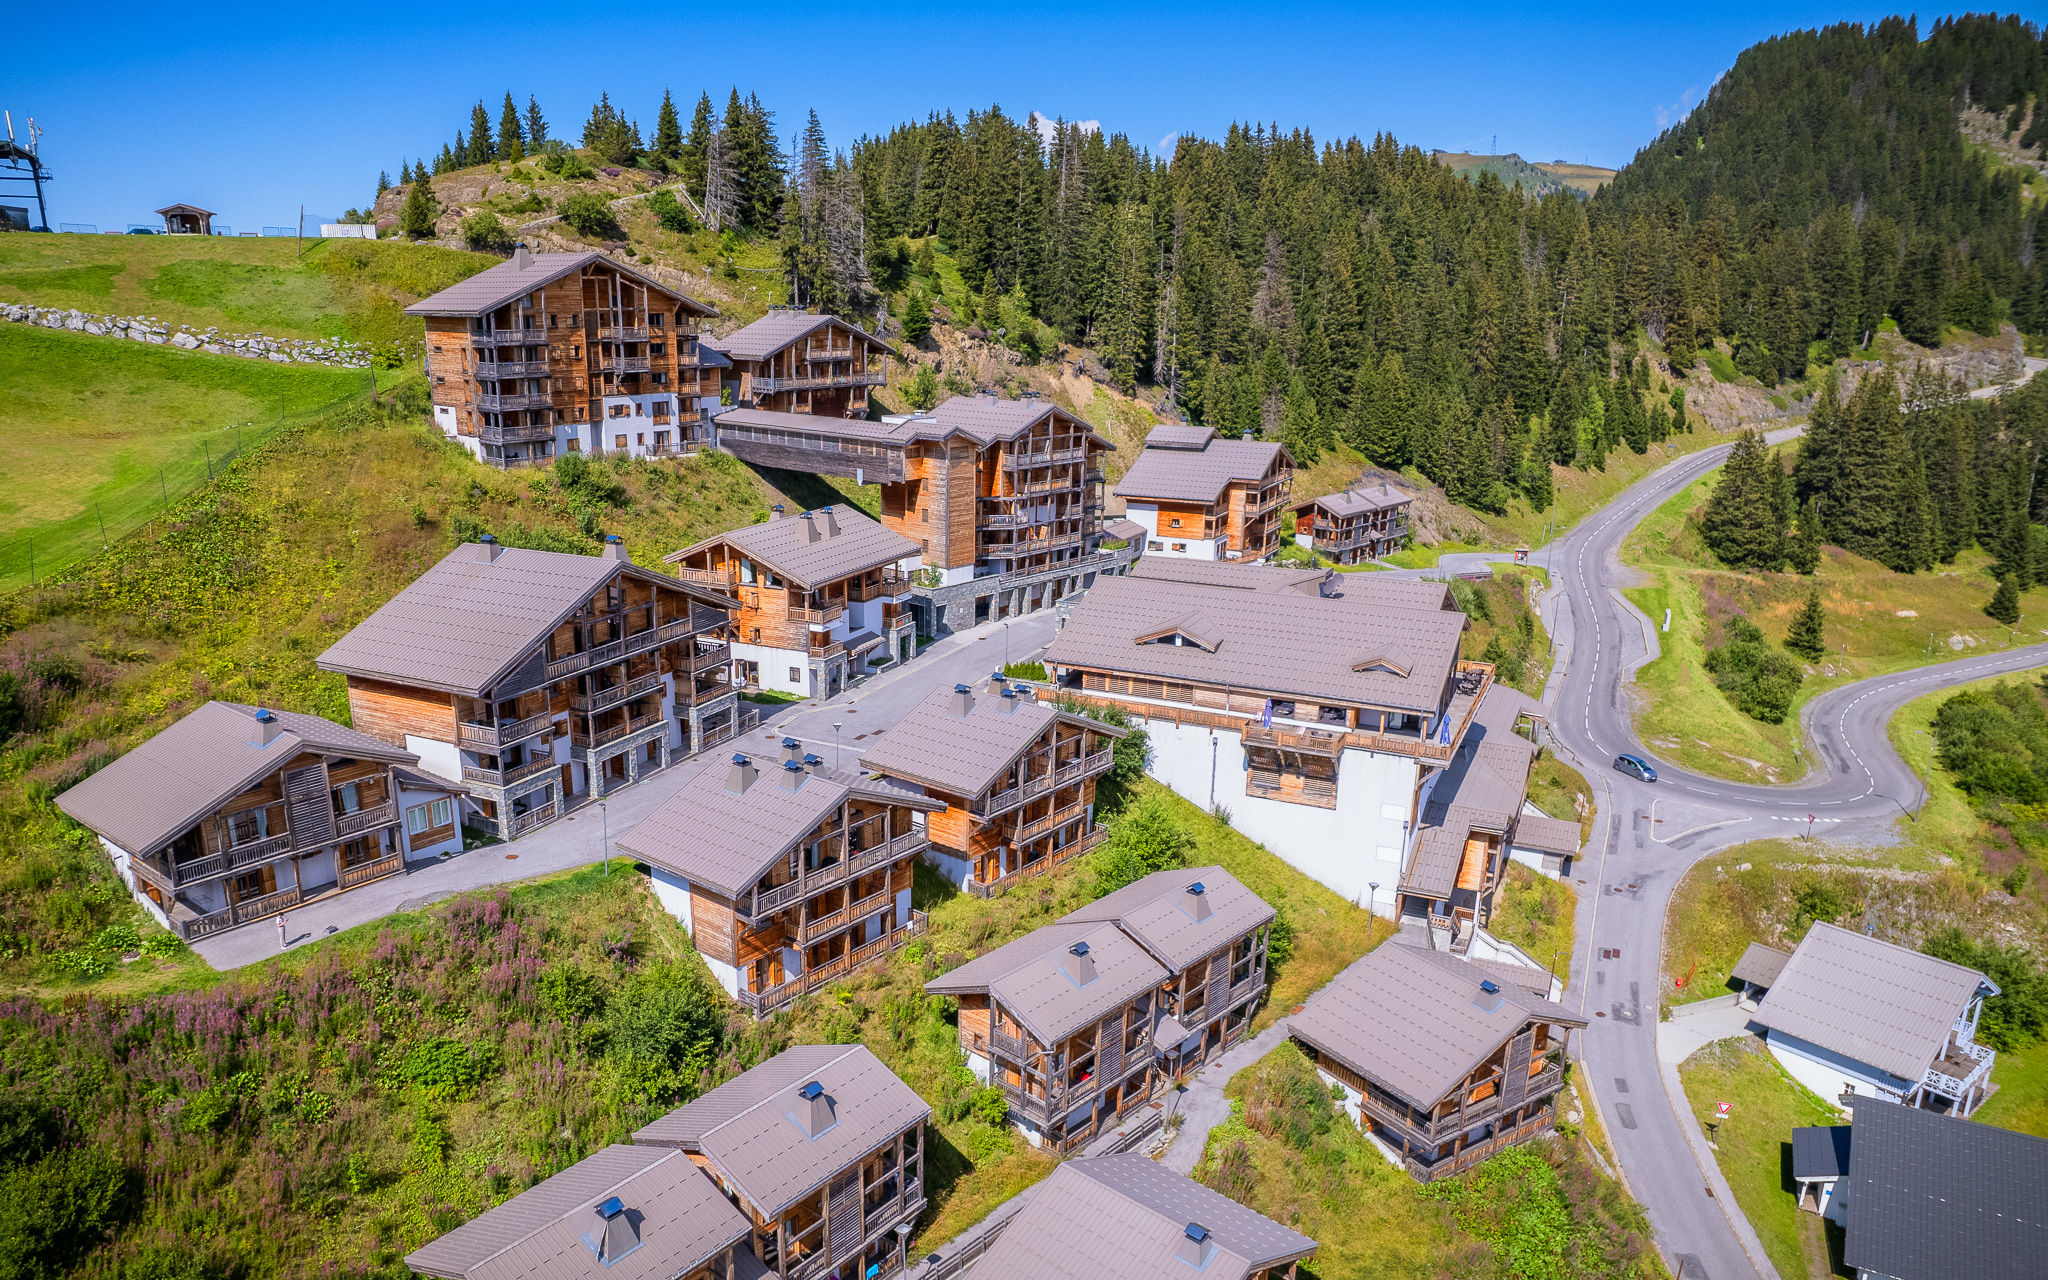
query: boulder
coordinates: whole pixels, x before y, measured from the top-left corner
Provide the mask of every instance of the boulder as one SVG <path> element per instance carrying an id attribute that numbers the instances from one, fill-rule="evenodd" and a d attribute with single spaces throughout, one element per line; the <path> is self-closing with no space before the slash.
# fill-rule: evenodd
<path id="1" fill-rule="evenodd" d="M 198 339 L 186 332 L 180 332 L 169 339 L 170 343 L 183 349 L 191 350 L 199 348 L 202 344 Z"/>

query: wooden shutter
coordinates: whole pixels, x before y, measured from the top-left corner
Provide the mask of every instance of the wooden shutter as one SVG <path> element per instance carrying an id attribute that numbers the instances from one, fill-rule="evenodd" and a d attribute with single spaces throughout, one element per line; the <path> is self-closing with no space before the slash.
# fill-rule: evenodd
<path id="1" fill-rule="evenodd" d="M 1105 1019 L 1098 1030 L 1097 1055 L 1098 1080 L 1105 1086 L 1117 1082 L 1122 1074 L 1126 1014 L 1121 1012 L 1112 1018 Z"/>
<path id="2" fill-rule="evenodd" d="M 336 839 L 332 796 L 325 762 L 319 764 L 286 772 L 283 777 L 284 788 L 294 846 L 300 849 L 320 848 L 333 843 Z"/>
<path id="3" fill-rule="evenodd" d="M 1510 1043 L 1505 1062 L 1505 1076 L 1502 1086 L 1502 1106 L 1510 1110 L 1520 1106 L 1526 1098 L 1534 1034 L 1533 1028 L 1526 1028 Z"/>
<path id="4" fill-rule="evenodd" d="M 1208 975 L 1206 1005 L 1203 1016 L 1206 1021 L 1221 1018 L 1229 1011 L 1222 1006 L 1228 997 L 1230 972 L 1229 955 L 1227 950 L 1211 958 Z"/>
<path id="5" fill-rule="evenodd" d="M 859 1250 L 863 1236 L 861 1169 L 857 1163 L 834 1179 L 829 1188 L 829 1248 L 831 1260 L 836 1261 L 852 1256 Z"/>

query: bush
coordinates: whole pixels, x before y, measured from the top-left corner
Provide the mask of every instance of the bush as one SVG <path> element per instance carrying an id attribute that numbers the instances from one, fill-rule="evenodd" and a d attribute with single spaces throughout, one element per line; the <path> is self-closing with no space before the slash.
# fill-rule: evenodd
<path id="1" fill-rule="evenodd" d="M 585 191 L 571 196 L 562 202 L 560 212 L 562 220 L 579 235 L 587 239 L 606 240 L 620 240 L 624 235 L 609 202 L 602 193 Z"/>
<path id="2" fill-rule="evenodd" d="M 1937 762 L 1951 772 L 1960 788 L 1979 801 L 2007 800 L 2034 805 L 2048 799 L 2048 712 L 2035 688 L 2019 682 L 2002 682 L 1989 688 L 1960 692 L 1943 703 L 1932 722 Z"/>
<path id="3" fill-rule="evenodd" d="M 495 1051 L 487 1045 L 467 1045 L 451 1037 L 439 1036 L 415 1044 L 401 1060 L 400 1075 L 404 1081 L 416 1087 L 428 1098 L 445 1099 L 463 1096 L 472 1091 L 495 1067 Z"/>
<path id="4" fill-rule="evenodd" d="M 1110 833 L 1092 859 L 1100 893 L 1107 894 L 1154 873 L 1186 866 L 1188 853 L 1195 841 L 1182 823 L 1169 793 L 1160 788 L 1143 793 L 1110 823 Z"/>
<path id="5" fill-rule="evenodd" d="M 489 211 L 480 211 L 465 219 L 461 225 L 461 233 L 466 247 L 474 252 L 510 253 L 514 246 L 513 237 L 502 221 Z"/>
<path id="6" fill-rule="evenodd" d="M 590 180 L 597 176 L 594 168 L 578 153 L 565 149 L 545 154 L 540 161 L 541 167 L 551 174 L 565 180 Z"/>
<path id="7" fill-rule="evenodd" d="M 663 229 L 680 234 L 687 234 L 695 229 L 695 224 L 688 210 L 676 197 L 672 190 L 662 187 L 649 195 L 646 201 L 647 206 Z"/>
<path id="8" fill-rule="evenodd" d="M 2048 981 L 2031 956 L 2021 948 L 1974 940 L 1953 925 L 1932 934 L 1922 948 L 1928 955 L 1984 972 L 2000 989 L 2000 994 L 1986 1000 L 1978 1028 L 1978 1039 L 1998 1049 L 2009 1050 L 2040 1041 L 2048 1031 Z"/>
<path id="9" fill-rule="evenodd" d="M 1729 640 L 1723 645 L 1706 649 L 1705 664 L 1717 687 L 1745 714 L 1765 723 L 1781 724 L 1804 677 L 1799 667 L 1786 653 L 1766 645 L 1761 630 L 1739 613 L 1723 626 Z"/>
<path id="10" fill-rule="evenodd" d="M 70 1272 L 76 1262 L 102 1242 L 120 1220 L 127 1182 L 125 1169 L 108 1153 L 97 1146 L 59 1151 L 34 1164 L 19 1166 L 0 1177 L 0 1280 L 53 1280 Z"/>

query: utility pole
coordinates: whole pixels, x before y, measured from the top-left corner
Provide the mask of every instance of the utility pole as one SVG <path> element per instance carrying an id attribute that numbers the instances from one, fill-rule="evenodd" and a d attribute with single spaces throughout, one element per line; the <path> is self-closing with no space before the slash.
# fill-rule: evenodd
<path id="1" fill-rule="evenodd" d="M 608 814 L 605 801 L 601 800 L 600 805 L 602 840 L 602 849 L 604 865 L 603 875 L 608 877 L 609 869 Z"/>
<path id="2" fill-rule="evenodd" d="M 304 214 L 304 205 L 302 204 L 299 211 L 297 233 L 295 237 L 295 259 L 302 260 L 303 246 Z"/>

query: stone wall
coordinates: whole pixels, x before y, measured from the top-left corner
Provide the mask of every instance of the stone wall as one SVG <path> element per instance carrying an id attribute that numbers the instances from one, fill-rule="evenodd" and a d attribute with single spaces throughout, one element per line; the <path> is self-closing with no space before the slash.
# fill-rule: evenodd
<path id="1" fill-rule="evenodd" d="M 344 339 L 310 339 L 276 338 L 257 333 L 222 333 L 217 326 L 200 331 L 183 324 L 174 327 L 156 317 L 103 315 L 75 310 L 8 304 L 0 307 L 0 315 L 10 322 L 158 344 L 287 364 L 317 364 L 356 369 L 369 369 L 372 357 L 368 349 Z"/>

